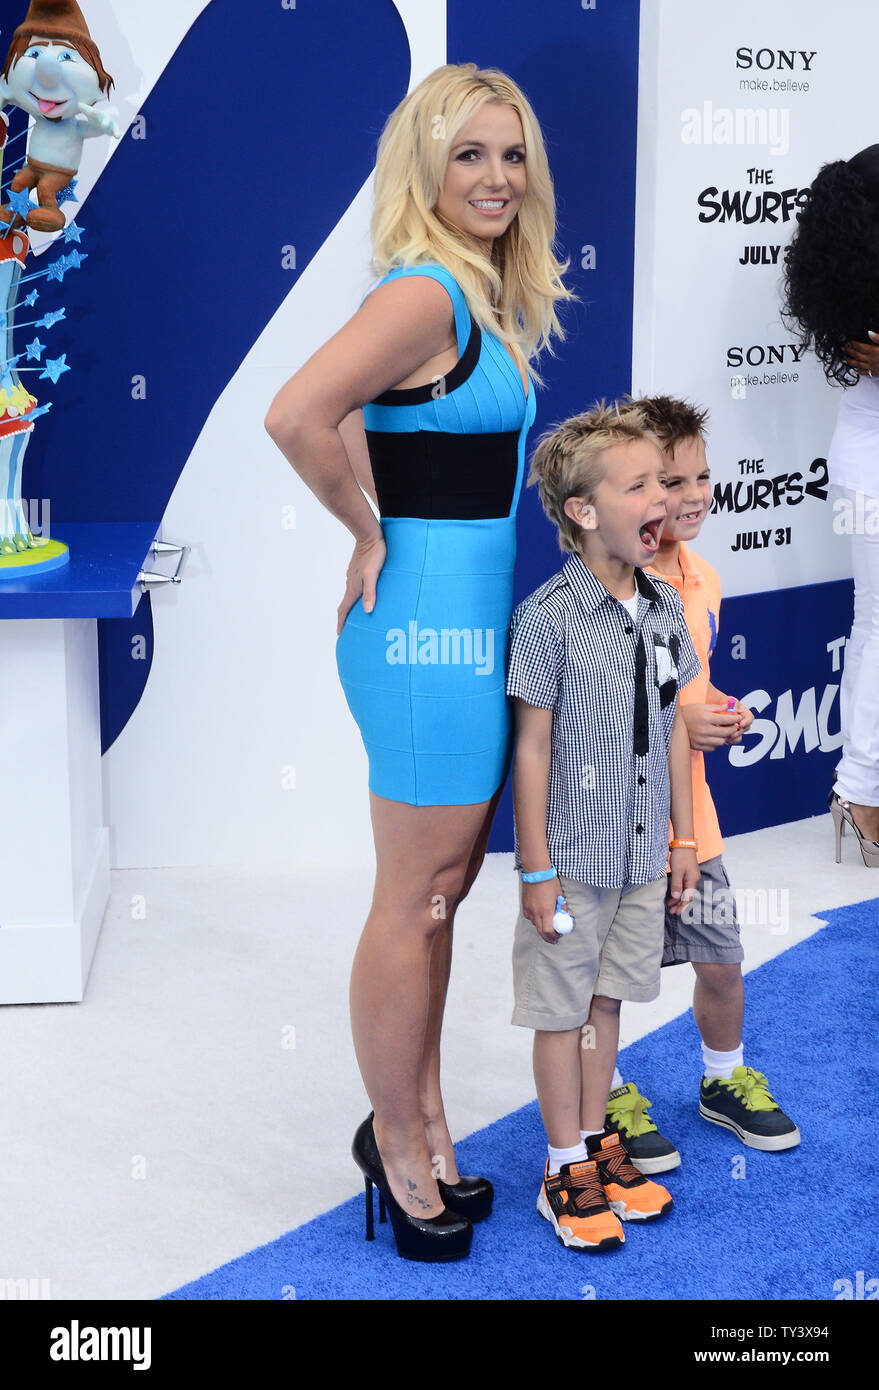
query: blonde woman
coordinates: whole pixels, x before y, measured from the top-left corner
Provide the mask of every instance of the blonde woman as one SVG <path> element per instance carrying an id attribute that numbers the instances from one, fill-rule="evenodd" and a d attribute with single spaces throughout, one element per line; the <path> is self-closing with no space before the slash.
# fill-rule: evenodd
<path id="1" fill-rule="evenodd" d="M 503 73 L 465 64 L 442 66 L 427 77 L 390 115 L 378 145 L 373 222 L 373 270 L 381 277 L 350 321 L 307 361 L 272 401 L 265 427 L 305 482 L 356 540 L 338 616 L 336 665 L 368 755 L 370 804 L 376 851 L 376 879 L 372 906 L 355 956 L 351 984 L 351 1016 L 357 1059 L 374 1112 L 357 1130 L 352 1151 L 365 1176 L 368 1239 L 372 1238 L 372 1184 L 391 1215 L 398 1252 L 408 1259 L 458 1259 L 469 1252 L 473 1222 L 490 1214 L 493 1188 L 486 1178 L 459 1178 L 440 1088 L 440 1035 L 450 969 L 454 915 L 478 873 L 511 755 L 512 727 L 504 686 L 515 552 L 515 516 L 523 478 L 526 436 L 536 411 L 529 361 L 561 331 L 554 301 L 571 297 L 552 249 L 555 230 L 554 194 L 540 128 L 524 93 Z"/>

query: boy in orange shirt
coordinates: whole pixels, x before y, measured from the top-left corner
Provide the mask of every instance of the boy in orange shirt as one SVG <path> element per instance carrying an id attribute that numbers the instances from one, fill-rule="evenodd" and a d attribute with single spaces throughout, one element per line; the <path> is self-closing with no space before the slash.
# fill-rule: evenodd
<path id="1" fill-rule="evenodd" d="M 680 400 L 662 396 L 633 401 L 663 445 L 667 462 L 667 514 L 656 555 L 649 569 L 674 586 L 681 595 L 688 630 L 702 670 L 678 696 L 691 745 L 695 837 L 701 876 L 694 900 L 678 917 L 667 913 L 663 966 L 690 961 L 696 974 L 693 1013 L 702 1038 L 703 1076 L 700 1088 L 700 1115 L 733 1131 L 746 1144 L 764 1150 L 784 1150 L 801 1142 L 798 1128 L 772 1098 L 764 1075 L 743 1063 L 742 1033 L 744 996 L 741 962 L 743 958 L 733 893 L 721 857 L 723 845 L 715 809 L 705 777 L 704 753 L 739 741 L 753 720 L 752 712 L 711 685 L 708 660 L 716 642 L 721 592 L 719 576 L 708 563 L 689 549 L 710 509 L 712 497 L 703 433 L 708 413 Z M 680 1165 L 680 1156 L 673 1144 L 662 1136 L 645 1112 L 650 1105 L 631 1081 L 625 1085 L 617 1069 L 607 1103 L 607 1129 L 619 1132 L 634 1164 L 644 1173 L 662 1172 Z"/>

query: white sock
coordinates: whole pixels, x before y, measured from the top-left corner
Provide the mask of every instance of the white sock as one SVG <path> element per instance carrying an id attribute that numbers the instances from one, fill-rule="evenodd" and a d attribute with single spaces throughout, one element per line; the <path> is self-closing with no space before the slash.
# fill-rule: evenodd
<path id="1" fill-rule="evenodd" d="M 585 1147 L 587 1139 L 597 1134 L 601 1135 L 605 1134 L 603 1129 L 598 1131 L 580 1131 L 581 1139 Z M 588 1148 L 587 1150 L 587 1158 L 588 1156 Z"/>
<path id="2" fill-rule="evenodd" d="M 553 1148 L 550 1144 L 547 1145 L 549 1161 L 549 1176 L 557 1175 L 561 1166 L 565 1164 L 585 1161 L 590 1157 L 582 1140 L 579 1144 L 568 1148 Z"/>
<path id="3" fill-rule="evenodd" d="M 743 1047 L 741 1043 L 736 1049 L 727 1052 L 719 1051 L 713 1051 L 702 1042 L 702 1051 L 704 1074 L 706 1078 L 717 1076 L 726 1079 L 731 1079 L 734 1067 L 743 1065 Z"/>
<path id="4" fill-rule="evenodd" d="M 615 1067 L 610 1089 L 612 1090 L 620 1088 L 625 1084 L 617 1066 Z"/>

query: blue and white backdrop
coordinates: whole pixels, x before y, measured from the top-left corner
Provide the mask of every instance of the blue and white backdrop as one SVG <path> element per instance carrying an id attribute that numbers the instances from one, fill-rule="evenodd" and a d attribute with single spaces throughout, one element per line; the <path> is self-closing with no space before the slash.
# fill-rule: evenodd
<path id="1" fill-rule="evenodd" d="M 759 718 L 742 747 L 713 757 L 710 769 L 724 827 L 732 832 L 820 812 L 838 739 L 838 684 L 852 605 L 845 544 L 834 532 L 823 467 L 837 399 L 778 320 L 778 283 L 797 198 L 824 160 L 849 155 L 872 139 L 862 120 L 879 20 L 858 4 L 742 0 L 732 9 L 682 1 L 598 0 L 395 0 L 152 0 L 85 0 L 82 7 L 114 80 L 122 142 L 91 142 L 78 187 L 92 261 L 69 292 L 70 356 L 81 368 L 30 445 L 23 495 L 50 498 L 53 534 L 67 521 L 163 519 L 163 536 L 193 545 L 183 584 L 143 599 L 132 621 L 100 624 L 105 803 L 114 867 L 277 862 L 332 865 L 371 858 L 365 755 L 336 679 L 334 620 L 352 544 L 349 534 L 315 501 L 263 431 L 264 412 L 279 386 L 354 312 L 368 285 L 368 229 L 376 141 L 388 112 L 414 84 L 446 60 L 504 68 L 526 89 L 544 129 L 558 197 L 558 242 L 580 301 L 567 313 L 568 338 L 546 366 L 534 433 L 600 397 L 655 389 L 687 395 L 709 406 L 716 505 L 699 541 L 726 586 L 714 679 L 753 706 Z M 532 488 L 522 496 L 517 597 L 545 579 L 562 561 Z M 509 789 L 490 848 L 512 848 Z M 3 45 L 26 7 L 0 0 Z"/>

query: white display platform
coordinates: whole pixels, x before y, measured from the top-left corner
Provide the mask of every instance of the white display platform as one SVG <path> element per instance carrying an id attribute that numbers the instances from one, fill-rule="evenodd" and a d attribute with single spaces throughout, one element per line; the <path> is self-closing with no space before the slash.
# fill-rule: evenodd
<path id="1" fill-rule="evenodd" d="M 93 618 L 6 620 L 0 623 L 0 721 L 3 773 L 0 794 L 0 1000 L 1 1004 L 82 1001 L 109 895 L 109 834 L 103 820 L 97 621 Z"/>

